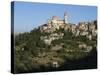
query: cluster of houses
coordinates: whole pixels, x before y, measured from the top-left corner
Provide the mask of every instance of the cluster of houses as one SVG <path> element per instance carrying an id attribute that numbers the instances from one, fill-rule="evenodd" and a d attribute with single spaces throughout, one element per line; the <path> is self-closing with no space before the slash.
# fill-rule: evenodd
<path id="1" fill-rule="evenodd" d="M 64 33 L 59 33 L 61 34 L 55 33 L 54 32 L 54 31 L 59 30 L 61 28 L 65 30 L 65 31 L 69 31 L 73 33 L 73 35 L 77 36 L 75 37 L 80 36 L 85 36 L 90 40 L 92 40 L 94 36 L 95 38 L 97 35 L 97 25 L 93 22 L 95 21 L 87 22 L 80 22 L 80 23 L 76 25 L 77 24 L 72 24 L 68 23 L 68 15 L 65 11 L 64 15 L 64 19 L 62 20 L 60 20 L 57 16 L 53 16 L 52 18 L 48 20 L 47 24 L 44 25 L 40 27 L 40 31 L 43 32 L 48 33 L 52 33 L 48 36 L 41 36 L 41 40 L 44 40 L 45 43 L 49 45 L 50 45 L 53 40 L 62 38 L 64 35 Z"/>
<path id="2" fill-rule="evenodd" d="M 42 36 L 39 38 L 45 42 L 45 44 L 50 45 L 52 41 L 58 39 L 62 39 L 64 35 L 64 33 L 53 33 L 48 36 Z"/>
<path id="3" fill-rule="evenodd" d="M 71 28 L 70 29 L 73 34 L 73 35 L 78 36 L 85 36 L 90 40 L 94 39 L 93 38 L 93 37 L 97 37 L 97 26 L 94 22 L 94 21 L 90 22 L 89 23 L 87 22 L 81 22 L 77 25 L 71 25 Z"/>

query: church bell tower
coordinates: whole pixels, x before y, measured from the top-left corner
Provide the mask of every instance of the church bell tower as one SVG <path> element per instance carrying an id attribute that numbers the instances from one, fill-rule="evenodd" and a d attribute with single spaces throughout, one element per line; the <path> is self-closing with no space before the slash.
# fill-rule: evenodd
<path id="1" fill-rule="evenodd" d="M 66 11 L 64 14 L 64 23 L 67 24 L 68 24 L 68 15 Z"/>

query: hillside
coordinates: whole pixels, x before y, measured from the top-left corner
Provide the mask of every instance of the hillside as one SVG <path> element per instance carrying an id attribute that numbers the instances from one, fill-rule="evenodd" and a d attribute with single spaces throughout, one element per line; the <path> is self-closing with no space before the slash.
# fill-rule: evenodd
<path id="1" fill-rule="evenodd" d="M 58 27 L 56 28 L 52 27 L 46 30 L 43 30 L 44 25 L 45 27 L 49 26 L 46 24 L 34 29 L 29 32 L 21 33 L 15 36 L 15 58 L 14 62 L 15 60 L 14 66 L 15 64 L 15 71 L 16 73 L 25 72 L 30 72 L 45 71 L 69 69 L 74 69 L 79 69 L 78 65 L 78 63 L 81 69 L 90 68 L 91 65 L 91 69 L 92 68 L 96 67 L 96 65 L 92 65 L 97 63 L 96 62 L 96 52 L 97 40 L 97 36 L 92 30 L 94 25 L 95 27 L 95 31 L 97 30 L 96 25 L 97 27 L 97 22 L 95 21 L 94 20 L 92 25 L 92 23 L 87 23 L 83 26 L 85 26 L 88 28 L 87 30 L 83 28 L 81 23 L 80 22 L 78 26 L 71 24 L 65 24 L 64 27 L 57 29 Z M 87 61 L 85 60 L 90 60 L 91 62 L 85 62 Z M 91 25 L 93 27 L 88 27 Z M 73 65 L 73 67 L 71 68 L 71 65 Z M 90 64 L 92 61 L 93 64 Z M 83 62 L 84 64 L 81 63 Z M 84 65 L 86 66 L 81 66 Z M 74 63 L 75 61 L 75 65 Z"/>

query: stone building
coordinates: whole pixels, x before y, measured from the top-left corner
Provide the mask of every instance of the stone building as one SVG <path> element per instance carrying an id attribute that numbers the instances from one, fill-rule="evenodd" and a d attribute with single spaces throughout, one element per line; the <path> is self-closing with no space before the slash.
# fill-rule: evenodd
<path id="1" fill-rule="evenodd" d="M 62 39 L 64 35 L 64 33 L 58 33 L 60 34 L 56 33 L 53 33 L 48 36 L 41 36 L 40 39 L 44 41 L 45 44 L 50 45 L 52 41 L 58 39 Z"/>
<path id="2" fill-rule="evenodd" d="M 52 16 L 52 18 L 50 20 L 49 18 L 47 24 L 42 26 L 40 29 L 43 33 L 44 30 L 44 32 L 48 32 L 55 31 L 57 28 L 59 31 L 60 28 L 64 28 L 66 23 L 67 25 L 68 23 L 68 16 L 66 12 L 64 14 L 64 18 L 65 19 L 61 20 L 56 16 Z"/>

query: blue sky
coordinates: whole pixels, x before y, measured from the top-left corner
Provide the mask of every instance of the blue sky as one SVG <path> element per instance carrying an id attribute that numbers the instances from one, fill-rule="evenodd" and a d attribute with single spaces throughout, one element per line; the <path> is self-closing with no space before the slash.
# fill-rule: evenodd
<path id="1" fill-rule="evenodd" d="M 25 32 L 30 31 L 34 28 L 46 23 L 49 18 L 53 16 L 58 16 L 62 21 L 64 17 L 64 12 L 67 12 L 69 16 L 68 20 L 70 23 L 74 23 L 76 24 L 81 21 L 89 21 L 97 19 L 97 7 L 93 6 L 83 6 L 75 5 L 55 4 L 49 4 L 41 3 L 25 2 L 15 2 L 14 5 L 14 32 Z"/>

